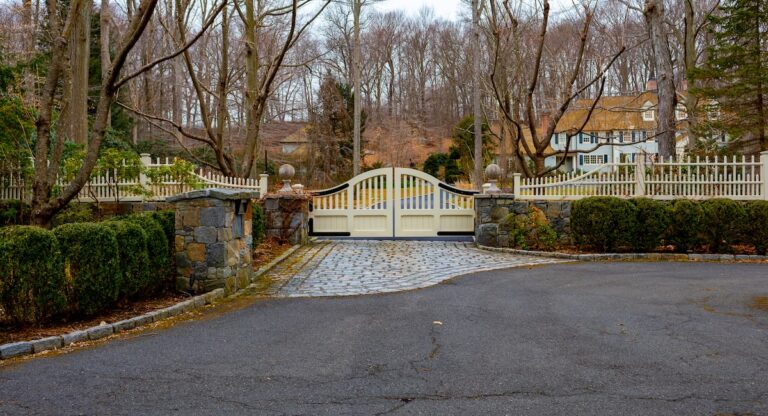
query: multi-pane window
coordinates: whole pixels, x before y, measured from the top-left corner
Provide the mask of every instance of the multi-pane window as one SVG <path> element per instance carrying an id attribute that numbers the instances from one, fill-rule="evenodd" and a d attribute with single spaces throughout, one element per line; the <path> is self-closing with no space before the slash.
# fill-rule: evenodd
<path id="1" fill-rule="evenodd" d="M 600 155 L 588 154 L 584 156 L 584 164 L 587 165 L 593 165 L 600 164 L 604 163 L 604 155 Z"/>
<path id="2" fill-rule="evenodd" d="M 653 121 L 654 119 L 654 112 L 652 103 L 648 102 L 646 102 L 643 106 L 643 108 L 642 117 L 644 121 Z"/>

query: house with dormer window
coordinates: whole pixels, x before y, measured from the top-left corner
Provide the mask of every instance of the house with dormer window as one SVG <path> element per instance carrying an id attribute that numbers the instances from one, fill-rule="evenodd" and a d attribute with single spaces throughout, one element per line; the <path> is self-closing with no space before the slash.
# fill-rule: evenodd
<path id="1" fill-rule="evenodd" d="M 624 162 L 634 162 L 641 156 L 648 162 L 655 160 L 658 156 L 658 144 L 656 140 L 656 131 L 658 119 L 658 99 L 655 80 L 651 78 L 646 85 L 645 91 L 634 95 L 604 96 L 599 99 L 588 121 L 584 123 L 594 102 L 591 98 L 576 100 L 559 120 L 552 138 L 547 153 L 569 149 L 567 153 L 549 157 L 545 162 L 546 167 L 560 166 L 559 170 L 565 172 L 578 171 L 585 172 L 593 170 L 607 163 Z M 688 136 L 687 132 L 688 116 L 684 102 L 684 96 L 679 94 L 675 115 L 678 125 L 676 136 L 676 154 L 678 158 L 683 156 L 688 145 Z M 710 121 L 720 116 L 716 103 L 700 101 Z M 540 118 L 541 125 L 536 131 L 542 135 L 551 120 L 545 115 Z M 716 139 L 722 143 L 726 143 L 728 139 L 724 134 Z M 530 133 L 524 128 L 525 140 L 530 141 Z M 583 125 L 582 131 L 578 132 Z"/>
<path id="2" fill-rule="evenodd" d="M 568 171 L 590 171 L 606 163 L 636 161 L 640 156 L 649 161 L 654 160 L 658 154 L 658 144 L 656 140 L 656 134 L 658 111 L 658 99 L 655 79 L 649 79 L 645 91 L 635 95 L 603 96 L 599 100 L 581 133 L 576 134 L 568 144 L 567 136 L 577 131 L 584 123 L 594 102 L 592 99 L 579 99 L 570 107 L 559 121 L 551 142 L 552 149 L 558 151 L 568 150 L 573 152 L 566 155 L 551 156 L 546 162 L 546 166 L 554 166 L 566 157 L 561 170 Z M 679 95 L 675 115 L 681 127 L 676 134 L 676 145 L 678 158 L 684 154 L 688 141 L 683 125 L 687 119 L 686 108 L 682 103 L 683 97 Z"/>
<path id="3" fill-rule="evenodd" d="M 552 150 L 561 151 L 567 149 L 573 153 L 549 157 L 546 166 L 553 166 L 565 157 L 561 170 L 570 171 L 589 171 L 607 163 L 626 161 L 635 161 L 639 156 L 651 160 L 658 152 L 658 144 L 655 139 L 657 122 L 657 108 L 658 101 L 655 91 L 647 91 L 634 96 L 605 96 L 600 98 L 582 132 L 576 134 L 568 142 L 568 136 L 579 130 L 588 116 L 593 103 L 591 99 L 577 100 L 559 121 L 551 141 Z"/>

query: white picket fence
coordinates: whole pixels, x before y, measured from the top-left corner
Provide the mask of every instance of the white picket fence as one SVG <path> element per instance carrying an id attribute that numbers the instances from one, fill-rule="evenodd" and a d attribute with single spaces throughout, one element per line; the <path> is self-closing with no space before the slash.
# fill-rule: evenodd
<path id="1" fill-rule="evenodd" d="M 694 199 L 727 198 L 738 200 L 761 200 L 768 199 L 768 150 L 756 157 L 689 158 L 679 161 L 660 158 L 654 162 L 646 162 L 644 158 L 637 158 L 636 162 L 621 162 L 604 164 L 585 174 L 566 174 L 550 177 L 522 179 L 519 174 L 515 174 L 513 184 L 515 197 L 524 200 L 575 200 L 591 196 L 642 197 L 663 200 L 682 198 Z"/>
<path id="2" fill-rule="evenodd" d="M 114 172 L 97 172 L 81 191 L 76 199 L 82 202 L 113 202 L 164 201 L 167 197 L 192 190 L 190 185 L 177 182 L 169 175 L 154 183 L 143 173 L 138 175 L 133 178 L 116 181 Z M 200 185 L 197 189 L 218 188 L 241 189 L 259 191 L 261 196 L 268 192 L 268 175 L 262 173 L 259 179 L 229 177 L 199 168 L 194 173 L 196 180 Z M 30 202 L 32 194 L 32 185 L 29 181 L 25 181 L 20 171 L 13 171 L 0 177 L 0 200 L 21 200 Z M 172 165 L 173 161 L 168 158 L 154 158 L 147 154 L 141 154 L 141 162 L 147 169 L 156 169 Z M 67 185 L 66 181 L 59 179 L 57 185 L 63 187 Z"/>

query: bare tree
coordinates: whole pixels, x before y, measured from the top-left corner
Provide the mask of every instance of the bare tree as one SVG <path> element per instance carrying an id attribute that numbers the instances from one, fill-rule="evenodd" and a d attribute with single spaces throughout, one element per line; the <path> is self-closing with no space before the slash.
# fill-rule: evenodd
<path id="1" fill-rule="evenodd" d="M 111 106 L 117 93 L 120 73 L 130 52 L 142 34 L 155 9 L 157 0 L 146 0 L 142 1 L 135 15 L 129 22 L 125 34 L 121 37 L 113 60 L 107 72 L 103 74 L 91 137 L 83 164 L 73 180 L 56 197 L 51 194 L 56 181 L 64 148 L 64 140 L 60 138 L 53 140 L 51 126 L 57 91 L 64 67 L 65 58 L 70 49 L 68 41 L 74 29 L 76 19 L 82 16 L 82 9 L 88 6 L 84 0 L 72 0 L 66 13 L 66 19 L 63 23 L 55 0 L 48 0 L 46 4 L 51 40 L 51 61 L 41 96 L 36 123 L 37 131 L 37 140 L 35 150 L 35 168 L 33 186 L 32 213 L 32 222 L 37 225 L 46 226 L 50 224 L 51 217 L 76 196 L 86 183 L 95 165 L 107 125 L 107 121 Z"/>
<path id="2" fill-rule="evenodd" d="M 674 157 L 676 153 L 676 133 L 675 112 L 677 101 L 677 96 L 674 79 L 674 71 L 669 44 L 668 33 L 664 22 L 665 10 L 664 0 L 645 0 L 643 13 L 647 24 L 649 36 L 653 51 L 658 89 L 658 133 L 659 155 L 663 157 Z"/>
<path id="3" fill-rule="evenodd" d="M 112 57 L 102 74 L 93 122 L 82 165 L 72 180 L 55 195 L 52 192 L 57 180 L 66 140 L 53 134 L 52 116 L 57 105 L 66 106 L 66 102 L 58 103 L 57 98 L 71 45 L 68 41 L 76 24 L 76 19 L 82 16 L 82 8 L 87 7 L 86 0 L 72 0 L 64 14 L 60 11 L 56 0 L 47 0 L 46 9 L 50 42 L 51 60 L 37 108 L 38 114 L 36 121 L 37 139 L 34 151 L 35 164 L 34 169 L 32 207 L 32 224 L 48 226 L 53 215 L 59 211 L 77 195 L 88 181 L 96 164 L 108 125 L 110 112 L 120 87 L 163 62 L 177 56 L 193 44 L 187 44 L 179 51 L 156 60 L 121 78 L 121 74 L 128 59 L 145 30 L 156 9 L 157 0 L 142 0 L 128 20 L 123 33 L 115 35 L 116 45 Z M 109 13 L 108 1 L 103 1 L 100 13 Z M 108 54 L 106 42 L 101 42 L 101 56 Z"/>
<path id="4" fill-rule="evenodd" d="M 606 81 L 605 74 L 626 49 L 622 47 L 616 52 L 581 86 L 577 86 L 577 80 L 581 72 L 595 10 L 584 5 L 581 27 L 578 33 L 579 39 L 573 66 L 568 70 L 562 92 L 562 98 L 556 100 L 553 107 L 538 111 L 535 104 L 537 91 L 540 87 L 544 52 L 547 46 L 547 35 L 549 27 L 550 7 L 549 2 L 545 0 L 541 12 L 538 35 L 533 46 L 532 68 L 529 73 L 521 78 L 527 79 L 527 87 L 519 101 L 523 102 L 521 114 L 513 113 L 504 94 L 510 89 L 500 86 L 498 73 L 510 69 L 500 67 L 501 54 L 509 42 L 518 42 L 514 37 L 523 35 L 518 29 L 519 20 L 508 0 L 499 2 L 490 1 L 490 26 L 493 38 L 492 52 L 493 61 L 490 79 L 496 104 L 501 111 L 506 130 L 511 132 L 512 142 L 512 154 L 517 158 L 519 167 L 526 176 L 541 176 L 557 169 L 563 164 L 566 158 L 562 157 L 553 167 L 545 168 L 545 160 L 550 156 L 568 155 L 572 138 L 582 132 L 603 93 Z M 599 87 L 583 123 L 578 128 L 566 133 L 565 151 L 553 151 L 549 146 L 558 123 L 570 106 L 573 101 L 595 84 Z M 546 112 L 545 123 L 540 123 L 541 112 Z M 528 167 L 527 160 L 531 161 L 534 166 Z M 527 131 L 530 141 L 525 139 Z M 543 127 L 540 132 L 538 126 Z"/>
<path id="5" fill-rule="evenodd" d="M 360 17 L 362 0 L 353 0 L 354 36 L 353 67 L 354 110 L 353 133 L 353 175 L 359 175 L 361 167 L 361 109 L 361 51 L 360 28 Z"/>
<path id="6" fill-rule="evenodd" d="M 481 7 L 478 0 L 472 0 L 471 4 L 472 8 L 472 20 L 473 70 L 472 79 L 473 89 L 474 143 L 474 156 L 473 183 L 475 188 L 479 188 L 483 181 L 483 171 L 482 144 L 483 146 L 481 97 L 482 97 L 480 77 L 481 77 L 480 66 L 480 61 L 482 58 L 480 47 L 480 19 Z"/>

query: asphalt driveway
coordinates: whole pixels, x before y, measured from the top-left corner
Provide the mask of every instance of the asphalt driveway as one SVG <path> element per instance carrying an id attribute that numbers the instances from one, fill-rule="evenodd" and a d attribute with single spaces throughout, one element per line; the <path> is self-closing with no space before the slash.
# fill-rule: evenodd
<path id="1" fill-rule="evenodd" d="M 590 263 L 551 265 L 477 273 L 418 291 L 359 297 L 260 300 L 239 310 L 91 348 L 0 367 L 0 414 L 292 414 L 430 414 L 665 415 L 768 414 L 768 312 L 753 307 L 754 296 L 768 296 L 768 266 L 695 263 Z"/>

